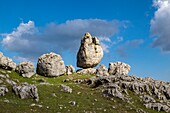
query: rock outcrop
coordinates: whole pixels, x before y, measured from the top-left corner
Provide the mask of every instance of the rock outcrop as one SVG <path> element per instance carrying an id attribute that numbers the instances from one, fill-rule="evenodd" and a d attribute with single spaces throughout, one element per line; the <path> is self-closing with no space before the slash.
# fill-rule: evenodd
<path id="1" fill-rule="evenodd" d="M 6 96 L 4 95 L 8 92 L 8 88 L 5 86 L 0 86 L 0 96 Z"/>
<path id="2" fill-rule="evenodd" d="M 34 66 L 32 62 L 24 62 L 20 63 L 18 66 L 17 64 L 16 71 L 17 72 L 21 75 L 21 76 L 29 78 L 33 76 L 35 74 L 34 71 Z"/>
<path id="3" fill-rule="evenodd" d="M 37 101 L 39 101 L 38 90 L 36 86 L 35 85 L 31 85 L 27 83 L 21 83 L 23 84 L 15 85 L 13 86 L 13 90 L 16 95 L 17 95 L 22 99 L 32 98 L 36 100 Z"/>
<path id="4" fill-rule="evenodd" d="M 2 52 L 0 52 L 0 68 L 8 70 L 15 70 L 16 66 L 16 63 L 13 62 L 12 59 L 11 59 L 8 57 L 4 56 Z"/>
<path id="5" fill-rule="evenodd" d="M 36 69 L 37 74 L 44 76 L 50 77 L 59 76 L 65 74 L 66 70 L 65 67 L 64 62 L 61 57 L 61 56 L 52 52 L 51 53 L 45 54 L 43 54 L 43 55 L 39 57 L 37 65 L 37 71 Z"/>
<path id="6" fill-rule="evenodd" d="M 89 80 L 86 80 L 86 83 L 92 87 L 95 88 L 100 86 L 104 88 L 102 90 L 104 96 L 113 98 L 114 97 L 119 98 L 122 100 L 128 101 L 131 102 L 131 100 L 127 91 L 127 90 L 133 92 L 140 97 L 139 99 L 144 103 L 143 105 L 147 108 L 151 108 L 160 111 L 164 111 L 168 113 L 170 112 L 170 107 L 169 102 L 170 98 L 170 83 L 157 80 L 154 80 L 150 78 L 141 78 L 134 76 L 130 76 L 125 75 L 121 76 L 102 76 L 90 78 Z"/>
<path id="7" fill-rule="evenodd" d="M 63 84 L 61 84 L 62 89 L 60 90 L 68 93 L 72 93 L 72 88 L 70 88 L 70 87 Z"/>
<path id="8" fill-rule="evenodd" d="M 116 62 L 114 63 L 109 63 L 109 67 L 108 71 L 110 75 L 128 75 L 129 72 L 131 67 L 129 67 L 131 66 L 122 62 Z"/>
<path id="9" fill-rule="evenodd" d="M 86 68 L 88 69 L 83 69 L 77 70 L 77 73 L 82 74 L 96 74 L 96 69 L 92 68 Z"/>
<path id="10" fill-rule="evenodd" d="M 69 65 L 65 67 L 66 69 L 66 74 L 68 75 L 73 74 L 74 71 L 75 73 L 75 68 L 71 65 Z"/>
<path id="11" fill-rule="evenodd" d="M 91 33 L 86 32 L 88 33 L 85 33 L 85 34 L 81 41 L 81 45 L 77 54 L 77 66 L 83 68 L 92 68 L 98 65 L 101 60 L 103 56 L 103 50 L 101 46 L 97 37 L 93 37 L 89 34 Z"/>
<path id="12" fill-rule="evenodd" d="M 105 67 L 102 63 L 96 70 L 96 76 L 109 76 L 108 69 L 106 67 L 106 65 Z"/>

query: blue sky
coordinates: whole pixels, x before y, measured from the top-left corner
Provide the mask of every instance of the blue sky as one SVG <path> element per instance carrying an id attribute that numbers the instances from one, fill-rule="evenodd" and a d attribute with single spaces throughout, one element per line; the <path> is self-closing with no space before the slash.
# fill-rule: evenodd
<path id="1" fill-rule="evenodd" d="M 101 63 L 108 67 L 109 62 L 121 61 L 131 65 L 131 75 L 136 75 L 142 77 L 152 77 L 155 79 L 170 81 L 170 31 L 170 0 L 85 0 L 87 1 L 79 0 L 9 0 L 0 0 L 0 39 L 1 43 L 0 50 L 7 56 L 11 57 L 16 62 L 32 60 L 36 64 L 38 57 L 42 54 L 52 51 L 61 55 L 64 60 L 66 65 L 71 65 L 76 66 L 76 56 L 79 46 L 81 38 L 87 30 L 92 35 L 98 36 L 103 47 L 104 51 L 104 56 Z"/>

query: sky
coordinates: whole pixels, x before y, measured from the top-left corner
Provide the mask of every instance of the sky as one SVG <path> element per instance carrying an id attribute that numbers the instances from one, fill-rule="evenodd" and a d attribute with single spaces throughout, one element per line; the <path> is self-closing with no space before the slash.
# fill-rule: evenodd
<path id="1" fill-rule="evenodd" d="M 104 56 L 100 63 L 108 67 L 109 62 L 115 62 L 120 61 L 129 64 L 131 67 L 130 75 L 133 75 L 141 77 L 151 77 L 158 80 L 162 80 L 170 82 L 170 0 L 84 0 L 12 0 L 0 0 L 0 51 L 4 53 L 4 55 L 10 57 L 17 63 L 25 61 L 32 61 L 36 65 L 39 56 L 46 53 L 53 52 L 61 55 L 66 65 L 73 65 L 77 70 L 76 63 L 76 56 L 80 45 L 80 41 L 85 32 L 90 32 L 92 36 L 97 36 L 99 39 L 104 51 Z"/>

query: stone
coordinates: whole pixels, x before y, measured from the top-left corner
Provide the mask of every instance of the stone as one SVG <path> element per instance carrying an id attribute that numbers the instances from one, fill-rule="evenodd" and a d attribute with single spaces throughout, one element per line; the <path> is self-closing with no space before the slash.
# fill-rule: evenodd
<path id="1" fill-rule="evenodd" d="M 15 70 L 16 66 L 16 62 L 15 64 L 12 59 L 8 57 L 4 56 L 2 52 L 0 52 L 0 68 L 8 70 Z"/>
<path id="2" fill-rule="evenodd" d="M 117 87 L 111 87 L 110 89 L 110 87 L 104 90 L 103 93 L 104 97 L 108 96 L 109 97 L 116 97 L 122 100 L 126 99 L 125 98 L 124 95 L 118 90 L 120 89 L 119 86 L 115 86 Z"/>
<path id="3" fill-rule="evenodd" d="M 122 62 L 116 62 L 114 63 L 109 63 L 109 67 L 108 71 L 110 75 L 128 75 L 129 72 L 131 67 L 129 67 L 131 66 Z"/>
<path id="4" fill-rule="evenodd" d="M 74 106 L 76 105 L 76 101 L 70 101 L 69 104 L 72 104 L 70 105 Z"/>
<path id="5" fill-rule="evenodd" d="M 8 92 L 8 88 L 5 87 L 7 86 L 0 86 L 0 96 L 6 96 L 4 95 Z"/>
<path id="6" fill-rule="evenodd" d="M 0 78 L 8 78 L 4 75 L 0 74 Z"/>
<path id="7" fill-rule="evenodd" d="M 142 100 L 146 103 L 147 103 L 154 102 L 152 103 L 156 102 L 152 97 L 148 95 L 144 95 L 143 97 L 142 95 Z"/>
<path id="8" fill-rule="evenodd" d="M 106 67 L 106 65 L 105 67 L 102 63 L 96 70 L 96 76 L 109 76 L 108 69 Z"/>
<path id="9" fill-rule="evenodd" d="M 61 57 L 61 56 L 52 52 L 51 53 L 43 54 L 43 55 L 39 57 L 37 65 L 37 71 L 36 69 L 37 74 L 44 76 L 51 77 L 59 76 L 65 74 L 66 70 L 65 67 L 64 62 Z"/>
<path id="10" fill-rule="evenodd" d="M 88 80 L 87 81 L 86 83 L 92 87 L 97 87 L 101 85 L 105 85 L 111 83 L 112 80 L 111 80 L 110 76 L 106 77 L 108 76 L 100 76 L 98 77 L 92 77 Z"/>
<path id="11" fill-rule="evenodd" d="M 21 76 L 29 78 L 33 76 L 35 74 L 34 70 L 34 66 L 32 62 L 24 62 L 20 63 L 18 66 L 17 64 L 16 71 L 17 72 L 21 75 Z"/>
<path id="12" fill-rule="evenodd" d="M 89 34 L 91 33 L 86 32 L 84 36 L 83 36 L 81 40 L 81 44 L 79 50 L 77 54 L 77 67 L 84 68 L 92 68 L 98 65 L 100 62 L 103 56 L 103 50 L 100 43 L 99 42 L 98 38 L 97 37 L 93 37 Z"/>
<path id="13" fill-rule="evenodd" d="M 16 95 L 17 95 L 22 99 L 32 98 L 36 100 L 37 101 L 39 101 L 38 90 L 36 86 L 34 85 L 33 85 L 26 83 L 21 83 L 23 84 L 15 85 L 13 86 L 13 90 Z"/>
<path id="14" fill-rule="evenodd" d="M 72 88 L 70 88 L 70 87 L 63 84 L 61 84 L 62 90 L 63 91 L 68 93 L 72 93 Z"/>
<path id="15" fill-rule="evenodd" d="M 66 67 L 66 74 L 69 75 L 73 74 L 74 71 L 75 73 L 75 68 L 71 65 L 67 66 Z"/>
<path id="16" fill-rule="evenodd" d="M 95 74 L 96 73 L 96 69 L 92 68 L 86 68 L 88 69 L 83 69 L 77 70 L 77 73 L 80 74 Z"/>
<path id="17" fill-rule="evenodd" d="M 12 86 L 18 84 L 16 82 L 10 79 L 6 79 L 6 83 L 7 83 Z"/>
<path id="18" fill-rule="evenodd" d="M 160 103 L 148 103 L 143 105 L 147 108 L 151 108 L 158 111 L 159 112 L 160 111 L 164 111 L 168 113 L 170 112 L 170 108 L 166 105 L 164 105 Z"/>

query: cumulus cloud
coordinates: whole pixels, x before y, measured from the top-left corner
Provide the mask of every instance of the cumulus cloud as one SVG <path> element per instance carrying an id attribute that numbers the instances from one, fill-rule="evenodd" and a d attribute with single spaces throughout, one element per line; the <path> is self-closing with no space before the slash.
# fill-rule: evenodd
<path id="1" fill-rule="evenodd" d="M 170 0 L 154 0 L 153 2 L 153 6 L 158 9 L 156 11 L 154 14 L 154 16 L 150 23 L 151 25 L 150 29 L 151 33 L 151 34 L 154 38 L 153 45 L 152 43 L 153 47 L 160 47 L 163 52 L 170 52 Z"/>
<path id="2" fill-rule="evenodd" d="M 143 39 L 137 39 L 133 40 L 127 41 L 122 45 L 118 46 L 116 49 L 117 53 L 121 56 L 119 57 L 123 57 L 123 58 L 128 56 L 127 51 L 129 49 L 133 49 L 138 47 L 142 44 L 144 43 Z"/>
<path id="3" fill-rule="evenodd" d="M 118 38 L 114 38 L 112 41 L 110 37 L 99 37 L 100 42 L 101 40 L 101 45 L 103 49 L 103 50 L 105 53 L 109 53 L 109 49 L 114 45 L 118 44 L 123 41 L 123 37 L 121 36 L 116 37 Z"/>
<path id="4" fill-rule="evenodd" d="M 22 22 L 15 30 L 10 33 L 3 35 L 3 38 L 2 43 L 3 47 L 9 51 L 18 53 L 19 57 L 15 57 L 24 60 L 26 60 L 22 58 L 29 58 L 29 60 L 37 58 L 39 56 L 44 53 L 52 51 L 58 53 L 62 53 L 62 51 L 64 51 L 68 50 L 77 52 L 80 42 L 81 38 L 84 34 L 85 32 L 89 32 L 94 36 L 100 37 L 101 42 L 104 46 L 103 47 L 106 53 L 107 51 L 108 53 L 108 48 L 109 48 L 106 43 L 111 43 L 111 37 L 113 37 L 119 30 L 119 28 L 123 22 L 122 22 L 115 20 L 110 21 L 98 19 L 77 19 L 73 20 L 69 20 L 64 23 L 58 24 L 54 23 L 50 23 L 43 27 L 37 27 L 33 21 L 29 21 L 28 23 L 24 23 Z"/>

